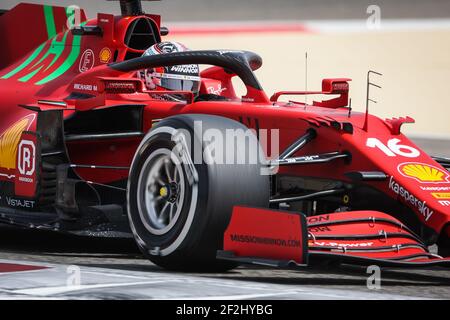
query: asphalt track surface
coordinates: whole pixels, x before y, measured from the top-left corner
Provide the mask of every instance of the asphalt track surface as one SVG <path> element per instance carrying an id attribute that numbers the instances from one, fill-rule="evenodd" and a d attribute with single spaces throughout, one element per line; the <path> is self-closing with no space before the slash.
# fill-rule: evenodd
<path id="1" fill-rule="evenodd" d="M 93 299 L 235 299 L 437 299 L 450 299 L 450 270 L 443 268 L 421 269 L 381 269 L 381 290 L 368 290 L 367 285 L 368 275 L 365 268 L 348 266 L 325 266 L 295 270 L 277 270 L 268 268 L 242 267 L 226 273 L 214 274 L 187 274 L 168 272 L 159 268 L 142 258 L 132 239 L 111 239 L 78 237 L 47 232 L 22 230 L 9 227 L 0 227 L 0 264 L 4 262 L 19 261 L 52 267 L 51 271 L 15 273 L 0 273 L 0 299 L 24 298 Z M 82 268 L 82 288 L 66 288 L 67 265 L 75 265 Z"/>

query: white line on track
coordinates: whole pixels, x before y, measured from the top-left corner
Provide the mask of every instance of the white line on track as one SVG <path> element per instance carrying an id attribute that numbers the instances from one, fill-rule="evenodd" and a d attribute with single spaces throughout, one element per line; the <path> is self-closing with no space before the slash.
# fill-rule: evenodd
<path id="1" fill-rule="evenodd" d="M 167 299 L 170 300 L 243 300 L 252 299 L 267 298 L 281 296 L 285 296 L 289 297 L 289 295 L 295 294 L 299 293 L 298 292 L 294 290 L 292 291 L 279 292 L 275 293 L 275 292 L 271 293 L 251 294 L 234 295 L 220 296 L 212 296 L 194 297 Z"/>
<path id="2" fill-rule="evenodd" d="M 0 299 L 10 298 L 33 299 L 48 298 L 67 299 L 88 297 L 91 293 L 108 298 L 108 292 L 115 294 L 124 293 L 128 298 L 154 299 L 155 295 L 167 299 L 182 299 L 197 300 L 208 299 L 212 300 L 219 299 L 235 300 L 273 298 L 290 299 L 349 299 L 353 300 L 368 299 L 419 299 L 421 298 L 380 292 L 369 292 L 363 288 L 359 290 L 343 290 L 336 288 L 329 288 L 299 285 L 287 285 L 267 283 L 256 283 L 251 281 L 228 279 L 216 279 L 213 275 L 205 277 L 188 274 L 176 274 L 159 271 L 134 271 L 102 268 L 82 267 L 80 280 L 84 283 L 78 286 L 66 286 L 68 265 L 60 265 L 43 263 L 48 269 L 37 271 L 35 275 L 29 275 L 9 273 L 7 277 L 3 277 L 0 289 Z"/>
<path id="3" fill-rule="evenodd" d="M 50 287 L 41 287 L 28 289 L 14 290 L 9 291 L 10 293 L 17 294 L 33 295 L 42 296 L 62 294 L 79 291 L 110 288 L 123 287 L 135 286 L 152 285 L 154 284 L 172 282 L 169 280 L 160 280 L 158 281 L 147 281 L 137 282 L 115 283 L 100 284 L 90 285 L 66 286 Z"/>
<path id="4" fill-rule="evenodd" d="M 82 271 L 82 274 L 89 274 L 105 276 L 111 277 L 124 278 L 139 279 L 143 279 L 147 280 L 157 278 L 155 277 L 141 276 L 129 275 L 123 274 L 107 273 L 103 272 L 87 271 Z"/>

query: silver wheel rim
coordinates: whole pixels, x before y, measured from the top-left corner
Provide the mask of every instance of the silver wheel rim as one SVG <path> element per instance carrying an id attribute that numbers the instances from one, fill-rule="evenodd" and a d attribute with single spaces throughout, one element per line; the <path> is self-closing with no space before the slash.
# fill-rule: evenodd
<path id="1" fill-rule="evenodd" d="M 181 160 L 169 149 L 159 149 L 152 153 L 144 164 L 138 180 L 138 202 L 139 212 L 146 228 L 153 234 L 157 235 L 161 235 L 170 231 L 179 219 L 181 211 L 183 207 L 186 187 Z"/>

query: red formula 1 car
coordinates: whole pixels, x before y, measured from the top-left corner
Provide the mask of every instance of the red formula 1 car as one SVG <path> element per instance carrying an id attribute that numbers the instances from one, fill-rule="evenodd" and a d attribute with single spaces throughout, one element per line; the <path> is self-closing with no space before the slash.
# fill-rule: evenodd
<path id="1" fill-rule="evenodd" d="M 429 156 L 402 134 L 400 129 L 410 118 L 382 120 L 367 113 L 353 112 L 348 105 L 349 79 L 323 79 L 321 92 L 278 92 L 269 99 L 252 72 L 263 65 L 260 56 L 250 52 L 225 50 L 191 51 L 142 57 L 143 52 L 169 32 L 160 26 L 160 16 L 142 13 L 140 1 L 122 0 L 122 15 L 98 14 L 97 18 L 87 22 L 84 12 L 77 9 L 27 4 L 0 13 L 0 31 L 3 47 L 0 53 L 0 221 L 24 227 L 95 236 L 120 236 L 133 234 L 142 252 L 153 262 L 168 269 L 185 270 L 225 270 L 243 262 L 283 267 L 302 265 L 325 259 L 343 262 L 397 266 L 449 264 L 450 211 L 450 160 Z M 176 101 L 157 98 L 167 91 L 149 91 L 136 74 L 141 69 L 189 64 L 210 65 L 201 74 L 201 88 L 198 96 L 186 91 L 172 92 L 184 98 Z M 332 94 L 332 99 L 308 104 L 293 101 L 279 102 L 281 95 Z M 241 78 L 247 92 L 242 98 L 236 96 L 232 77 Z M 428 252 L 428 246 L 438 243 L 439 255 Z"/>

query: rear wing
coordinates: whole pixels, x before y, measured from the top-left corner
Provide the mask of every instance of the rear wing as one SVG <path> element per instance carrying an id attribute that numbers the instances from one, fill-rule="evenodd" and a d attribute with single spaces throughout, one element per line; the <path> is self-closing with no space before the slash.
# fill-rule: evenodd
<path id="1" fill-rule="evenodd" d="M 329 79 L 323 79 L 322 84 L 322 91 L 283 91 L 277 92 L 269 99 L 273 102 L 277 102 L 280 97 L 286 95 L 303 95 L 301 96 L 310 95 L 339 95 L 339 97 L 329 100 L 322 101 L 320 102 L 314 101 L 312 105 L 321 107 L 334 108 L 347 107 L 349 100 L 349 82 L 352 80 L 348 78 L 333 78 Z"/>

